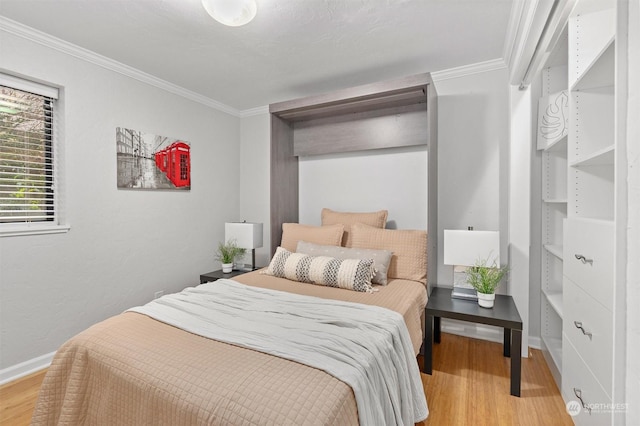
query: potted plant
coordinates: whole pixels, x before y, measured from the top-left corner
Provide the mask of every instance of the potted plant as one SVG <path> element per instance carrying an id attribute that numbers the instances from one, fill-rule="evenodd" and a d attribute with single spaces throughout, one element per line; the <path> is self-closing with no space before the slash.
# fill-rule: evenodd
<path id="1" fill-rule="evenodd" d="M 487 260 L 478 260 L 475 266 L 470 267 L 467 271 L 467 282 L 477 291 L 478 299 L 478 303 L 481 307 L 492 308 L 494 304 L 495 296 L 495 291 L 501 280 L 508 270 L 508 266 L 498 267 L 494 262 L 493 266 L 487 266 Z"/>
<path id="2" fill-rule="evenodd" d="M 233 268 L 233 264 L 236 257 L 243 256 L 246 252 L 246 250 L 237 246 L 236 240 L 230 240 L 225 243 L 223 242 L 219 243 L 217 252 L 216 253 L 216 259 L 222 263 L 222 269 L 223 273 L 227 273 L 232 272 Z"/>

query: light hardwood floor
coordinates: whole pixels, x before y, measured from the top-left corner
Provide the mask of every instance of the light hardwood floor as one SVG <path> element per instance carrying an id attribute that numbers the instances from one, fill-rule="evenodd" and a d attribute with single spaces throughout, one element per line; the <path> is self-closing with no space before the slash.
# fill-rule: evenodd
<path id="1" fill-rule="evenodd" d="M 434 344 L 433 375 L 422 375 L 430 414 L 424 425 L 517 425 L 521 426 L 536 425 L 573 425 L 571 418 L 567 413 L 563 400 L 540 350 L 530 350 L 529 357 L 522 360 L 521 398 L 510 396 L 510 359 L 503 357 L 502 344 L 442 333 L 441 344 Z"/>
<path id="2" fill-rule="evenodd" d="M 16 381 L 0 386 L 0 425 L 5 426 L 18 426 L 30 424 L 31 415 L 35 406 L 37 395 L 45 374 L 47 370 L 42 370 Z"/>
<path id="3" fill-rule="evenodd" d="M 432 376 L 422 375 L 430 413 L 429 418 L 419 425 L 425 426 L 436 425 L 573 425 L 540 350 L 531 350 L 529 358 L 522 360 L 522 389 L 520 398 L 510 396 L 510 360 L 502 356 L 502 345 L 495 343 L 442 333 L 442 343 L 434 345 L 434 371 Z M 43 371 L 0 387 L 0 424 L 10 426 L 28 425 L 44 375 Z"/>

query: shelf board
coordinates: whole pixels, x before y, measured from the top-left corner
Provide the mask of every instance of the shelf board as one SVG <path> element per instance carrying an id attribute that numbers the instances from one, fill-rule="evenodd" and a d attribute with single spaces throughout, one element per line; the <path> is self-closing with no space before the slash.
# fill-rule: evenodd
<path id="1" fill-rule="evenodd" d="M 566 134 L 565 135 L 558 139 L 550 143 L 545 147 L 544 146 L 543 151 L 548 152 L 550 152 L 566 150 L 567 146 L 567 140 L 568 138 Z"/>
<path id="2" fill-rule="evenodd" d="M 606 217 L 584 216 L 572 216 L 571 220 L 577 221 L 585 223 L 590 223 L 601 226 L 604 226 L 615 227 L 615 221 L 611 218 Z"/>
<path id="3" fill-rule="evenodd" d="M 542 338 L 544 345 L 548 351 L 558 371 L 562 372 L 562 339 L 559 337 L 555 337 L 547 336 L 543 335 Z"/>
<path id="4" fill-rule="evenodd" d="M 304 98 L 272 104 L 268 105 L 270 113 L 286 121 L 292 122 L 336 116 L 344 116 L 352 113 L 381 110 L 419 104 L 427 103 L 429 97 L 427 91 L 431 89 L 433 82 L 429 73 L 425 73 L 394 80 L 364 85 L 320 95 L 315 95 Z"/>
<path id="5" fill-rule="evenodd" d="M 568 202 L 567 198 L 544 198 L 543 201 L 544 203 L 553 204 L 558 204 L 562 203 L 566 204 Z"/>
<path id="6" fill-rule="evenodd" d="M 616 18 L 615 1 L 580 1 L 572 13 L 573 17 L 569 21 L 569 86 L 572 91 L 598 87 L 605 85 L 612 85 L 615 74 L 613 69 L 615 51 L 614 44 L 616 29 Z M 586 8 L 584 4 L 591 4 Z"/>
<path id="7" fill-rule="evenodd" d="M 615 51 L 615 36 L 612 36 L 587 69 L 582 73 L 571 87 L 571 91 L 586 90 L 601 87 L 611 86 L 614 85 L 615 71 L 614 65 L 615 63 L 614 57 Z"/>
<path id="8" fill-rule="evenodd" d="M 547 251 L 561 260 L 563 260 L 563 246 L 561 245 L 544 244 L 543 246 L 546 251 Z"/>
<path id="9" fill-rule="evenodd" d="M 563 319 L 563 297 L 562 292 L 558 291 L 554 291 L 548 290 L 543 289 L 542 291 L 550 305 L 556 312 L 561 319 Z"/>
<path id="10" fill-rule="evenodd" d="M 583 159 L 578 160 L 571 163 L 570 166 L 575 167 L 593 166 L 600 165 L 614 165 L 615 149 L 615 145 L 611 145 L 596 151 L 590 154 Z"/>

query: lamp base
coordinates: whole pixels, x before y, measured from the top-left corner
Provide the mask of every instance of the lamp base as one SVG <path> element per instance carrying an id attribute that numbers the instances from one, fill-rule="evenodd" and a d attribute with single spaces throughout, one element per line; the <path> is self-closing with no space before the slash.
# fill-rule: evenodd
<path id="1" fill-rule="evenodd" d="M 453 287 L 451 295 L 452 298 L 455 298 L 474 301 L 478 300 L 477 291 L 471 286 L 467 282 L 467 275 L 465 267 L 455 267 L 454 270 L 454 278 Z"/>
<path id="2" fill-rule="evenodd" d="M 235 270 L 245 272 L 249 272 L 254 271 L 259 269 L 261 268 L 254 267 L 251 265 L 247 264 L 244 264 L 240 265 L 236 265 L 234 269 Z"/>
<path id="3" fill-rule="evenodd" d="M 250 265 L 246 264 L 238 265 L 234 265 L 234 270 L 245 272 L 250 272 L 258 269 L 260 268 L 255 267 L 255 249 L 252 249 L 252 262 Z"/>
<path id="4" fill-rule="evenodd" d="M 474 301 L 478 300 L 477 293 L 475 289 L 471 289 L 460 287 L 454 287 L 452 291 L 451 296 L 453 298 L 468 300 Z"/>

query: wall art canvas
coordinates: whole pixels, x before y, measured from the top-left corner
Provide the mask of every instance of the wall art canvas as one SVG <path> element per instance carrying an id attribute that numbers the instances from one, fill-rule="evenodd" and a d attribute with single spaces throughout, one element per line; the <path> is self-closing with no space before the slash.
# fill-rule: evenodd
<path id="1" fill-rule="evenodd" d="M 538 122 L 537 143 L 538 149 L 544 149 L 556 143 L 568 134 L 569 116 L 569 99 L 566 91 L 561 91 L 540 99 L 539 103 Z"/>
<path id="2" fill-rule="evenodd" d="M 117 187 L 131 189 L 190 190 L 191 185 L 190 144 L 184 140 L 145 133 L 127 128 L 117 127 L 116 132 L 117 158 Z"/>

